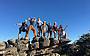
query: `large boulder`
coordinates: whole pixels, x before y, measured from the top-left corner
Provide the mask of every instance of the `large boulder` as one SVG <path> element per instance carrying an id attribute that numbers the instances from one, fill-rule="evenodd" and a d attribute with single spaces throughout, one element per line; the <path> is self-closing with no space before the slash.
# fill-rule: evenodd
<path id="1" fill-rule="evenodd" d="M 0 50 L 2 50 L 6 48 L 6 46 L 5 42 L 0 42 Z"/>
<path id="2" fill-rule="evenodd" d="M 9 45 L 17 46 L 16 45 L 16 40 L 15 39 L 11 39 L 7 41 Z"/>

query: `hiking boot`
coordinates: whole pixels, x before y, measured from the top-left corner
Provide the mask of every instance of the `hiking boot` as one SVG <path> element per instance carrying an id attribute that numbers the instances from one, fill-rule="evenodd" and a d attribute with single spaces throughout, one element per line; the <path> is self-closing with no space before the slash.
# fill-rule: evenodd
<path id="1" fill-rule="evenodd" d="M 38 40 L 35 36 L 31 42 L 33 43 L 38 42 Z"/>

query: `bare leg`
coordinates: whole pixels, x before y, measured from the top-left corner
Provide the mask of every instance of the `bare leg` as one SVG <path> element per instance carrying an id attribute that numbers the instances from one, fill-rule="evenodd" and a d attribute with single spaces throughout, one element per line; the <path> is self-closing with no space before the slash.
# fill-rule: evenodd
<path id="1" fill-rule="evenodd" d="M 31 29 L 31 24 L 28 28 L 28 30 L 26 32 L 26 39 L 29 40 L 29 32 Z"/>
<path id="2" fill-rule="evenodd" d="M 34 34 L 34 38 L 36 38 L 36 31 L 34 27 L 32 25 L 31 30 L 32 30 Z"/>

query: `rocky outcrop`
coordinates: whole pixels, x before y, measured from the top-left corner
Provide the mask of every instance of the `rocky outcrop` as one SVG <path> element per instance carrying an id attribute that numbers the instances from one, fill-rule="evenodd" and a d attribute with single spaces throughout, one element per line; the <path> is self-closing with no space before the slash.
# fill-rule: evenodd
<path id="1" fill-rule="evenodd" d="M 66 43 L 69 43 L 71 41 L 67 39 L 66 40 L 64 39 L 61 41 L 56 40 L 52 39 L 48 39 L 44 38 L 46 39 L 40 38 L 41 39 L 37 42 L 32 43 L 31 45 L 29 40 L 28 42 L 23 39 L 17 40 L 18 39 L 14 40 L 11 40 L 13 39 L 6 41 L 8 42 L 4 42 L 0 43 L 0 53 L 1 55 L 0 56 L 60 56 L 61 54 L 62 46 L 61 48 L 62 44 L 66 45 L 64 44 L 69 45 Z"/>

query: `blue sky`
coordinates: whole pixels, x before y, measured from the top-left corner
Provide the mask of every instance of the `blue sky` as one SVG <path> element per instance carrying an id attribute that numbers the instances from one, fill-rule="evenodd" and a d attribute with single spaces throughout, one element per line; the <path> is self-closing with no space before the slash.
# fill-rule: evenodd
<path id="1" fill-rule="evenodd" d="M 87 30 L 90 30 L 90 0 L 0 0 L 0 40 L 3 41 L 1 40 L 5 40 L 13 38 L 15 38 L 13 39 L 17 38 L 18 30 L 18 26 L 16 24 L 17 20 L 21 21 L 25 19 L 30 16 L 34 16 L 38 17 L 38 16 L 42 18 L 44 16 L 48 17 L 48 19 L 45 18 L 40 20 L 44 20 L 49 21 L 52 23 L 55 21 L 59 24 L 57 25 L 62 24 L 64 28 L 66 24 L 67 26 L 68 24 L 68 28 L 66 30 L 67 34 L 68 32 L 69 39 L 73 40 L 73 41 L 79 38 L 79 36 L 83 34 L 84 33 L 90 32 Z M 30 31 L 30 38 L 32 38 L 33 34 L 32 35 L 32 31 Z M 20 18 L 21 15 L 24 18 Z"/>

